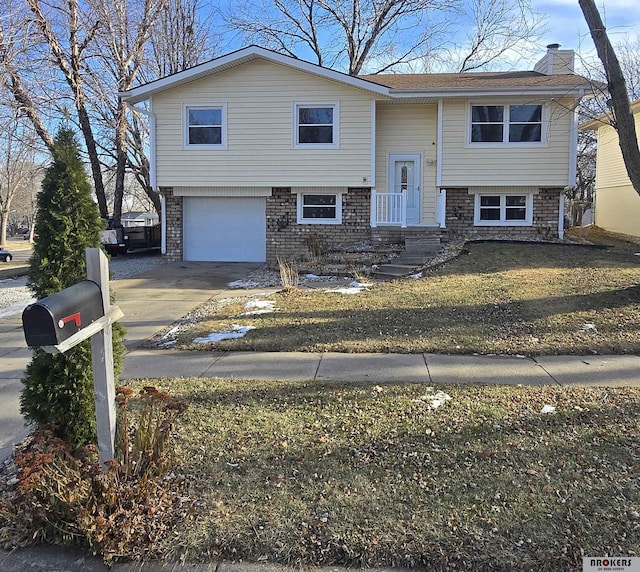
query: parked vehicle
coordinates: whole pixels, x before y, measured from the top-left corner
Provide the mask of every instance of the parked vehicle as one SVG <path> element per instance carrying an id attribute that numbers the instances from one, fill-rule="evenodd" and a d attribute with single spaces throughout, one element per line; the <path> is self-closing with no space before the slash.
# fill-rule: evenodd
<path id="1" fill-rule="evenodd" d="M 147 226 L 124 226 L 118 221 L 114 219 L 110 219 L 108 227 L 102 234 L 102 240 L 103 246 L 107 252 L 113 256 L 126 253 L 133 250 L 157 248 L 161 247 L 161 226 L 159 223 Z"/>
<path id="2" fill-rule="evenodd" d="M 13 257 L 12 255 L 8 250 L 4 249 L 0 249 L 0 260 L 4 262 L 11 262 L 11 261 Z"/>

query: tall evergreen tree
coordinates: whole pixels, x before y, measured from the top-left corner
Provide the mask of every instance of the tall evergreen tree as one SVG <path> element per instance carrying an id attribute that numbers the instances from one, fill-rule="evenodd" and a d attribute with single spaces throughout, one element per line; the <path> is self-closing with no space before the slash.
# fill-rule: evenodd
<path id="1" fill-rule="evenodd" d="M 101 247 L 100 233 L 102 224 L 97 205 L 92 201 L 91 190 L 73 131 L 63 126 L 58 132 L 52 150 L 53 162 L 47 170 L 38 199 L 35 227 L 37 235 L 30 263 L 30 286 L 39 300 L 87 278 L 85 249 Z M 93 391 L 93 378 L 90 341 L 87 340 L 63 354 L 48 354 L 39 349 L 34 350 L 33 358 L 26 371 L 21 399 L 21 411 L 26 418 L 39 424 L 54 425 L 60 437 L 79 446 L 96 441 L 95 413 Z M 116 324 L 113 329 L 114 335 L 113 345 L 116 378 L 121 374 L 124 350 L 122 339 L 124 329 Z"/>

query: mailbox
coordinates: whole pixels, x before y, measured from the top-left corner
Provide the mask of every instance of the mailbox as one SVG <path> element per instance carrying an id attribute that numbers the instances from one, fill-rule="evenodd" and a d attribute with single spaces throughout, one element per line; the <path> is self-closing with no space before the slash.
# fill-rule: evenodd
<path id="1" fill-rule="evenodd" d="M 87 279 L 26 307 L 22 315 L 23 328 L 27 345 L 31 347 L 56 346 L 96 320 L 104 316 L 104 311 L 101 291 L 99 285 Z"/>

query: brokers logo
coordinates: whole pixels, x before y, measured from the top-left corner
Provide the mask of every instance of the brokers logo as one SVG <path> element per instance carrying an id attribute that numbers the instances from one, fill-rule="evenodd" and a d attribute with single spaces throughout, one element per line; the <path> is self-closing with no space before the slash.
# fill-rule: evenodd
<path id="1" fill-rule="evenodd" d="M 640 558 L 636 557 L 631 558 L 617 557 L 583 557 L 583 572 L 640 572 Z"/>

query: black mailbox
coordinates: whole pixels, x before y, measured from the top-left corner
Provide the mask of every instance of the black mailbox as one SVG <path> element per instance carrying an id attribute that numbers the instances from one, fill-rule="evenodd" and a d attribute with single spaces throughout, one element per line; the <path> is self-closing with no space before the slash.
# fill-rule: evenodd
<path id="1" fill-rule="evenodd" d="M 101 290 L 97 283 L 89 280 L 85 280 L 47 297 L 25 308 L 22 315 L 23 328 L 27 345 L 31 347 L 54 346 L 59 344 L 104 315 Z"/>

